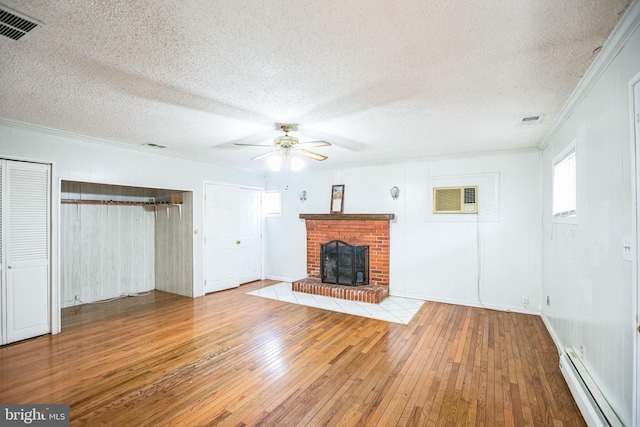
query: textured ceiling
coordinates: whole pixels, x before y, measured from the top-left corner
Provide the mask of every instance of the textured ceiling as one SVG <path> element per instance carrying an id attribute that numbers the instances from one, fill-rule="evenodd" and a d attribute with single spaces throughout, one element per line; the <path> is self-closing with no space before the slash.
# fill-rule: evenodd
<path id="1" fill-rule="evenodd" d="M 334 146 L 312 149 L 330 157 L 324 162 L 305 161 L 316 167 L 372 163 L 414 158 L 537 146 L 620 17 L 629 0 L 398 0 L 281 1 L 271 0 L 135 0 L 90 1 L 86 0 L 0 0 L 4 5 L 45 23 L 19 42 L 0 36 L 0 118 L 136 145 L 151 143 L 168 146 L 159 152 L 263 170 L 267 160 L 248 160 L 269 150 L 261 147 L 235 147 L 232 142 L 267 143 L 280 134 L 273 123 L 297 123 L 299 141 L 324 139 Z M 543 115 L 540 125 L 519 126 L 522 117 Z"/>

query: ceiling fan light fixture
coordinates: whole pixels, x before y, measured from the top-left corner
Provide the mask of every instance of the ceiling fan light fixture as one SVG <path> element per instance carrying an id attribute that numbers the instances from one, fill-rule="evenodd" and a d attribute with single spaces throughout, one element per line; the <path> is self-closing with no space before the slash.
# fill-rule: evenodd
<path id="1" fill-rule="evenodd" d="M 273 141 L 273 147 L 278 149 L 253 157 L 252 160 L 258 159 L 269 156 L 274 153 L 280 151 L 282 158 L 287 159 L 291 158 L 291 154 L 293 153 L 318 161 L 322 161 L 327 159 L 327 156 L 303 149 L 309 147 L 322 147 L 331 146 L 330 142 L 322 141 L 311 141 L 300 144 L 298 138 L 291 136 L 287 133 L 292 130 L 293 125 L 281 125 L 280 127 L 285 133 L 284 135 L 275 137 Z M 234 145 L 243 146 L 249 146 L 266 147 L 266 145 L 261 144 L 234 142 Z"/>
<path id="2" fill-rule="evenodd" d="M 274 145 L 281 149 L 284 158 L 289 158 L 292 149 L 294 145 L 298 144 L 298 139 L 294 137 L 287 135 L 282 136 L 274 137 Z"/>

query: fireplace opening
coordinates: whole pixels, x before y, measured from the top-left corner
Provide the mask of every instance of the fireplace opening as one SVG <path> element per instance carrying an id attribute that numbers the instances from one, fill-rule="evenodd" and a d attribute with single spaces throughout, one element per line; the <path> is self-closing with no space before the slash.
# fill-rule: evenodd
<path id="1" fill-rule="evenodd" d="M 338 240 L 334 240 L 321 245 L 320 258 L 320 263 L 321 279 L 322 283 L 326 283 L 352 286 L 369 285 L 369 246 L 352 246 L 343 241 Z"/>

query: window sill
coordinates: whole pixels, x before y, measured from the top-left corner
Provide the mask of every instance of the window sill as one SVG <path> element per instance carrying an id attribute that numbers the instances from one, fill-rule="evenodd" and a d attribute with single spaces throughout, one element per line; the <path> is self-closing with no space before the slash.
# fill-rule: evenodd
<path id="1" fill-rule="evenodd" d="M 577 216 L 573 215 L 572 216 L 562 217 L 552 217 L 552 221 L 553 223 L 564 224 L 578 224 L 578 221 Z"/>

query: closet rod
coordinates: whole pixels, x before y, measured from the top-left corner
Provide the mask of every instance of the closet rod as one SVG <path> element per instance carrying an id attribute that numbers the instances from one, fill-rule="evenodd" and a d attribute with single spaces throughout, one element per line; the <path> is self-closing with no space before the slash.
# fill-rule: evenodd
<path id="1" fill-rule="evenodd" d="M 61 203 L 66 204 L 94 204 L 117 205 L 180 205 L 176 203 L 166 202 L 153 202 L 131 201 L 105 200 L 74 199 L 61 199 Z"/>

